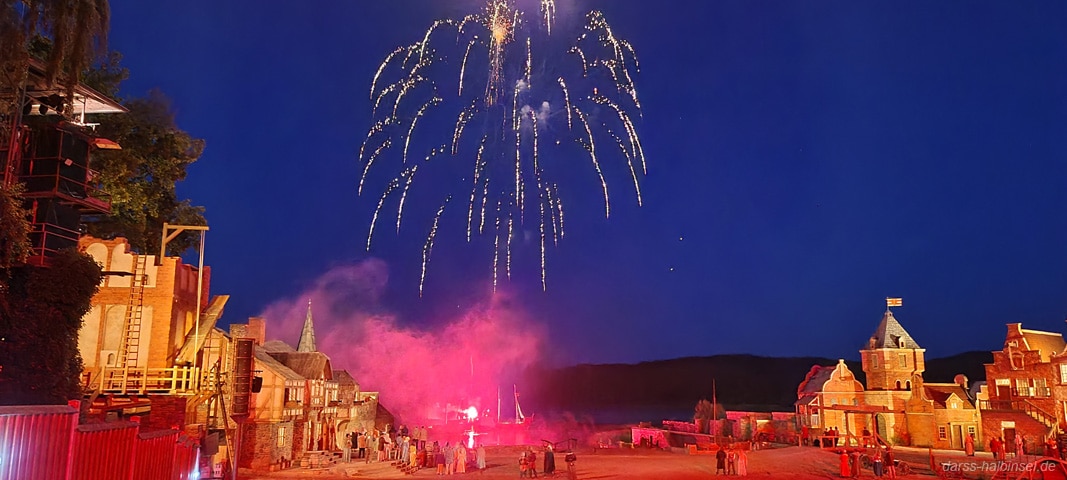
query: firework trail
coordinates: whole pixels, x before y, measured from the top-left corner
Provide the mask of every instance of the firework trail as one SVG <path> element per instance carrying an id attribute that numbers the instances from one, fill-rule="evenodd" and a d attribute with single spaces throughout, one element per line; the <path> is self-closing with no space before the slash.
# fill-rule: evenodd
<path id="1" fill-rule="evenodd" d="M 374 184 L 383 185 L 368 231 L 367 246 L 369 251 L 379 216 L 396 206 L 396 228 L 399 235 L 406 203 L 424 203 L 407 197 L 425 191 L 437 206 L 423 246 L 419 291 L 422 296 L 432 251 L 439 230 L 449 228 L 447 209 L 466 203 L 466 240 L 488 234 L 492 245 L 492 273 L 494 290 L 501 276 L 512 277 L 512 251 L 531 235 L 522 232 L 531 216 L 539 250 L 542 289 L 547 289 L 546 245 L 557 245 L 565 235 L 564 206 L 558 183 L 552 180 L 554 171 L 576 168 L 575 152 L 585 157 L 585 168 L 599 183 L 605 217 L 611 216 L 609 181 L 617 160 L 631 182 L 637 205 L 642 205 L 640 179 L 648 173 L 645 156 L 634 120 L 643 116 L 634 78 L 640 67 L 633 46 L 617 35 L 600 11 L 588 12 L 578 32 L 566 33 L 566 25 L 557 25 L 555 0 L 539 0 L 539 11 L 528 14 L 517 8 L 513 0 L 489 0 L 481 12 L 458 20 L 444 19 L 433 22 L 418 42 L 392 50 L 377 68 L 370 85 L 373 122 L 358 153 L 362 168 L 358 192 Z M 419 162 L 420 153 L 409 162 L 409 151 L 429 151 Z M 369 179 L 381 170 L 384 183 Z M 455 193 L 467 201 L 450 202 Z M 597 148 L 605 140 L 611 147 Z"/>

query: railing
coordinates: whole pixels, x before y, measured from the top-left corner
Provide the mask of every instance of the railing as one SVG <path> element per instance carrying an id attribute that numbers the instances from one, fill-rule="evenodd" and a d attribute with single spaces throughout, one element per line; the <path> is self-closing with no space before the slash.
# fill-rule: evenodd
<path id="1" fill-rule="evenodd" d="M 27 168 L 18 179 L 27 186 L 23 196 L 27 198 L 35 198 L 45 196 L 56 196 L 75 203 L 89 210 L 100 213 L 110 213 L 110 196 L 96 186 L 94 180 L 97 172 L 77 164 L 67 165 L 58 158 L 50 158 L 42 159 L 38 158 L 31 161 L 24 161 L 23 165 Z"/>
<path id="2" fill-rule="evenodd" d="M 199 386 L 200 368 L 191 367 L 151 368 L 135 368 L 101 367 L 94 369 L 86 369 L 83 373 L 84 385 L 87 389 L 103 393 L 116 394 L 136 394 L 140 395 L 151 394 L 186 395 L 199 393 Z"/>
<path id="3" fill-rule="evenodd" d="M 28 235 L 31 249 L 28 262 L 37 265 L 47 264 L 47 259 L 54 256 L 60 250 L 76 247 L 80 232 L 49 222 L 31 223 Z"/>
<path id="4" fill-rule="evenodd" d="M 1021 411 L 1027 414 L 1032 418 L 1046 426 L 1050 427 L 1057 424 L 1056 416 L 1047 412 L 1025 399 L 1016 399 L 1014 400 L 979 400 L 978 404 L 979 410 Z"/>

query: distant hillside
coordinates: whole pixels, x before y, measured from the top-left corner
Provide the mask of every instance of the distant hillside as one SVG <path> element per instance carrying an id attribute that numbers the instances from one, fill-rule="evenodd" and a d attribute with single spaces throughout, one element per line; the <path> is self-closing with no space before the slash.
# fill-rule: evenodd
<path id="1" fill-rule="evenodd" d="M 732 409 L 793 411 L 797 387 L 813 365 L 834 365 L 838 360 L 818 357 L 765 357 L 749 355 L 717 355 L 708 357 L 691 357 L 631 364 L 580 365 L 556 369 L 529 369 L 524 383 L 523 402 L 540 410 L 584 410 L 600 408 L 663 406 L 684 408 L 694 406 L 699 399 L 712 397 L 714 383 L 718 401 Z M 951 382 L 956 374 L 963 373 L 973 382 L 985 379 L 984 364 L 992 361 L 991 352 L 968 352 L 949 357 L 927 360 L 924 378 L 930 382 Z M 859 361 L 845 361 L 861 382 L 865 380 Z"/>

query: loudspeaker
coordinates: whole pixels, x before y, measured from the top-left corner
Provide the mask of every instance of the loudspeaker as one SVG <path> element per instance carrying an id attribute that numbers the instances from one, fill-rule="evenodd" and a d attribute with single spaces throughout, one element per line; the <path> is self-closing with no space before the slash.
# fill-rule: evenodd
<path id="1" fill-rule="evenodd" d="M 252 383 L 253 339 L 247 338 L 239 338 L 235 341 L 232 416 L 247 416 L 251 413 L 249 406 Z"/>

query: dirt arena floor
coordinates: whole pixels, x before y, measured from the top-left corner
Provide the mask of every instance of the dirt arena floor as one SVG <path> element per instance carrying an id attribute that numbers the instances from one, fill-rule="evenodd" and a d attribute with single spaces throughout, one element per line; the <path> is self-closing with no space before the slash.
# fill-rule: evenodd
<path id="1" fill-rule="evenodd" d="M 596 450 L 577 450 L 577 478 L 582 480 L 613 479 L 690 480 L 715 477 L 714 457 L 656 450 L 616 448 Z M 788 479 L 799 480 L 839 478 L 839 456 L 833 452 L 809 447 L 783 447 L 749 452 L 748 477 L 755 479 Z M 242 471 L 241 479 L 301 479 L 306 478 L 327 480 L 356 478 L 375 479 L 437 478 L 436 471 L 424 470 L 406 476 L 389 464 L 355 462 L 318 469 L 295 469 L 267 474 L 251 475 Z M 483 472 L 471 472 L 452 476 L 483 480 L 511 480 L 519 478 L 518 469 L 519 447 L 489 447 L 487 451 L 488 468 Z M 925 449 L 897 448 L 897 459 L 910 463 L 913 473 L 905 478 L 934 478 L 929 466 L 929 452 Z M 979 453 L 977 457 L 964 457 L 961 452 L 939 451 L 935 454 L 940 461 L 980 464 L 984 462 L 992 464 L 992 458 L 987 454 Z M 563 468 L 553 478 L 567 478 L 566 467 L 561 455 L 557 455 L 557 468 Z M 993 475 L 972 469 L 967 478 L 989 478 Z M 874 478 L 870 470 L 864 470 L 860 478 Z"/>

